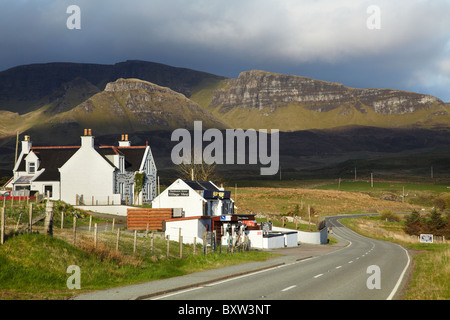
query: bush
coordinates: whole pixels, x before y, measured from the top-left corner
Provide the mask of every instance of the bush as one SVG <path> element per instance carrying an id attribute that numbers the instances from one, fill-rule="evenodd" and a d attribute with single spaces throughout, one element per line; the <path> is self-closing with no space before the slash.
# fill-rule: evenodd
<path id="1" fill-rule="evenodd" d="M 419 236 L 424 228 L 425 222 L 418 211 L 414 210 L 412 213 L 406 216 L 405 221 L 404 229 L 405 233 L 409 234 L 410 235 L 414 235 Z"/>
<path id="2" fill-rule="evenodd" d="M 380 219 L 383 220 L 390 222 L 399 222 L 401 220 L 399 216 L 395 214 L 390 211 L 386 211 L 381 214 Z"/>
<path id="3" fill-rule="evenodd" d="M 436 236 L 444 236 L 449 239 L 450 235 L 450 219 L 443 218 L 440 212 L 436 210 L 433 210 L 428 218 L 423 217 L 416 211 L 414 211 L 409 215 L 405 218 L 404 230 L 406 234 L 419 236 L 421 234 L 432 234 Z"/>

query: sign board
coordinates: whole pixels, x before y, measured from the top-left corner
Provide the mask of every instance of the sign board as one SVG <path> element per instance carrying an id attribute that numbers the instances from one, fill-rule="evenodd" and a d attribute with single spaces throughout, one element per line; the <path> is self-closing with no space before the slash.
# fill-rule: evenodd
<path id="1" fill-rule="evenodd" d="M 420 237 L 420 242 L 423 243 L 433 243 L 433 235 L 431 234 L 421 234 Z"/>
<path id="2" fill-rule="evenodd" d="M 171 197 L 189 197 L 189 190 L 168 190 L 168 196 Z"/>
<path id="3" fill-rule="evenodd" d="M 223 200 L 226 199 L 230 199 L 231 193 L 230 191 L 216 191 L 204 190 L 203 193 L 203 197 L 206 199 L 219 199 Z"/>
<path id="4" fill-rule="evenodd" d="M 229 216 L 223 215 L 222 217 L 221 215 L 220 221 L 231 221 L 231 216 Z"/>

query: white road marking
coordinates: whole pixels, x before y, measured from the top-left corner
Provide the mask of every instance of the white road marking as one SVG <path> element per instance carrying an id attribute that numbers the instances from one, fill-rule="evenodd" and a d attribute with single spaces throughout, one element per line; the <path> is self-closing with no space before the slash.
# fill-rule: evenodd
<path id="1" fill-rule="evenodd" d="M 195 287 L 197 288 L 193 288 L 182 291 L 176 292 L 174 293 L 161 296 L 151 299 L 152 300 L 158 300 L 162 299 L 176 295 L 192 291 L 201 289 L 204 287 Z"/>
<path id="2" fill-rule="evenodd" d="M 323 274 L 319 274 L 315 276 L 314 277 L 314 278 L 318 278 L 322 276 L 323 276 Z"/>
<path id="3" fill-rule="evenodd" d="M 292 285 L 294 286 L 291 286 L 280 291 L 284 292 L 288 291 L 296 287 L 296 285 Z"/>
<path id="4" fill-rule="evenodd" d="M 394 288 L 390 295 L 388 296 L 387 300 L 392 300 L 398 289 L 403 279 L 408 268 L 410 264 L 410 257 L 408 251 L 404 248 L 400 246 L 406 253 L 408 259 L 407 263 Z"/>

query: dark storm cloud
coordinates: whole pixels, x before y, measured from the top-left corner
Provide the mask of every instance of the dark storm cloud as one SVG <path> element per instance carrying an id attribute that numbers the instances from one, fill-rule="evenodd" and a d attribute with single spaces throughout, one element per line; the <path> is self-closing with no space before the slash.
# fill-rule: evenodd
<path id="1" fill-rule="evenodd" d="M 127 1 L 85 0 L 75 1 L 18 0 L 1 3 L 0 20 L 0 69 L 31 63 L 59 61 L 102 63 L 114 63 L 129 59 L 139 59 L 202 70 L 235 78 L 241 71 L 256 69 L 308 76 L 330 81 L 336 81 L 352 87 L 386 87 L 430 93 L 450 102 L 450 54 L 448 43 L 450 39 L 450 2 L 446 0 L 365 1 L 341 0 L 242 0 L 143 0 Z M 66 21 L 70 15 L 65 12 L 70 5 L 78 5 L 81 10 L 81 30 L 67 30 Z M 372 15 L 366 11 L 372 4 L 381 10 L 381 29 L 371 30 L 367 28 L 367 21 Z"/>

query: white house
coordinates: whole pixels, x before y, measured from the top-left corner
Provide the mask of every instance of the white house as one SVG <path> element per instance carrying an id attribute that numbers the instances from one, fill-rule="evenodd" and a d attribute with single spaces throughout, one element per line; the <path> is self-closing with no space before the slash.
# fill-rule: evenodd
<path id="1" fill-rule="evenodd" d="M 176 213 L 174 219 L 165 222 L 166 227 L 165 234 L 174 240 L 178 240 L 180 230 L 183 237 L 183 243 L 193 243 L 195 237 L 202 240 L 203 233 L 214 229 L 219 225 L 214 221 L 220 221 L 221 216 L 234 214 L 234 202 L 231 198 L 231 192 L 218 187 L 213 182 L 193 181 L 178 179 L 152 201 L 152 208 L 174 208 Z"/>
<path id="2" fill-rule="evenodd" d="M 85 129 L 84 136 L 81 137 L 81 146 L 33 147 L 28 135 L 22 142 L 22 149 L 13 171 L 13 177 L 7 185 L 11 189 L 18 190 L 24 189 L 49 195 L 52 200 L 61 200 L 73 205 L 85 204 L 90 205 L 113 205 L 141 203 L 150 203 L 156 195 L 156 185 L 157 169 L 149 146 L 131 146 L 127 135 L 123 135 L 118 146 L 95 145 L 90 129 Z M 135 195 L 135 187 L 138 183 L 139 194 Z"/>
<path id="3" fill-rule="evenodd" d="M 182 213 L 181 217 L 185 218 L 203 216 L 219 216 L 234 213 L 234 202 L 231 198 L 231 192 L 218 187 L 210 181 L 208 182 L 178 179 L 173 183 L 157 197 L 152 202 L 152 208 L 182 208 Z"/>

